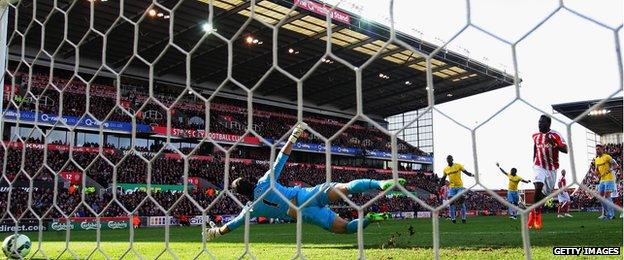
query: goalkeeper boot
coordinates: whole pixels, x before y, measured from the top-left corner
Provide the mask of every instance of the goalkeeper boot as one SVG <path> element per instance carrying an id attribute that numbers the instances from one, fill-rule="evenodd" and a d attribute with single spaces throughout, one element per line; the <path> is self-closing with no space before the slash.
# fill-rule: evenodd
<path id="1" fill-rule="evenodd" d="M 378 222 L 382 221 L 387 220 L 390 218 L 390 214 L 388 213 L 378 213 L 370 212 L 365 215 L 365 218 L 372 223 L 374 222 Z"/>
<path id="2" fill-rule="evenodd" d="M 381 181 L 380 186 L 381 190 L 386 190 L 390 188 L 395 182 L 394 180 L 391 179 L 387 180 Z M 406 181 L 406 180 L 402 178 L 398 178 L 398 183 L 401 185 L 405 185 Z"/>

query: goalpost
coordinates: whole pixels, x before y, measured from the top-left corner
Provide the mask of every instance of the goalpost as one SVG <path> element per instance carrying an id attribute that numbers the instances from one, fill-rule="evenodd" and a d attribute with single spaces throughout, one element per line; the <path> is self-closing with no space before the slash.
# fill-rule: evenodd
<path id="1" fill-rule="evenodd" d="M 4 82 L 4 74 L 6 62 L 8 61 L 7 56 L 7 52 L 6 45 L 7 47 L 8 25 L 8 11 L 4 11 L 3 9 L 6 9 L 5 4 L 0 4 L 0 32 L 6 32 L 4 33 L 0 33 L 0 70 L 2 73 L 0 76 L 0 81 Z M 0 111 L 3 111 L 2 103 L 0 101 Z"/>
<path id="2" fill-rule="evenodd" d="M 452 117 L 443 113 L 436 108 L 436 101 L 434 95 L 434 90 L 435 86 L 432 65 L 432 61 L 436 54 L 446 51 L 447 43 L 443 44 L 436 49 L 429 53 L 424 53 L 397 38 L 397 32 L 394 27 L 394 18 L 393 1 L 389 1 L 390 25 L 391 23 L 389 39 L 384 45 L 379 52 L 370 55 L 369 62 L 364 63 L 361 67 L 354 66 L 332 52 L 332 41 L 326 41 L 327 47 L 322 59 L 317 62 L 315 66 L 309 70 L 313 70 L 326 60 L 330 58 L 335 62 L 341 63 L 353 70 L 356 76 L 356 93 L 354 98 L 358 107 L 357 112 L 360 117 L 367 117 L 362 113 L 363 101 L 362 95 L 363 87 L 362 71 L 370 64 L 372 60 L 379 58 L 383 51 L 390 44 L 396 45 L 421 55 L 426 58 L 426 74 L 427 98 L 428 104 L 426 112 L 437 111 L 443 116 L 469 130 L 471 134 L 471 142 L 475 160 L 471 166 L 477 176 L 477 185 L 482 185 L 478 177 L 480 174 L 477 164 L 476 134 L 475 133 L 477 129 L 505 110 L 507 106 L 497 112 L 478 126 L 474 127 L 465 126 L 455 121 Z M 11 0 L 0 0 L 0 2 L 9 4 L 4 10 L 0 10 L 0 71 L 2 71 L 0 78 L 0 82 L 11 82 L 14 80 L 16 71 L 11 71 L 8 65 L 9 55 L 19 56 L 20 62 L 29 69 L 33 64 L 29 64 L 33 60 L 29 57 L 23 58 L 25 48 L 18 48 L 20 53 L 9 54 L 9 47 L 13 41 L 23 36 L 23 32 L 16 31 L 15 28 L 8 28 L 9 19 L 10 13 L 14 16 L 20 16 L 15 7 L 22 3 L 15 3 Z M 559 7 L 555 12 L 568 12 L 588 22 L 612 31 L 615 44 L 615 48 L 612 53 L 617 56 L 619 69 L 619 88 L 614 92 L 600 102 L 588 109 L 572 122 L 568 123 L 560 122 L 566 125 L 565 138 L 569 140 L 570 153 L 570 157 L 574 156 L 575 151 L 585 152 L 584 144 L 580 144 L 582 149 L 576 148 L 571 139 L 571 129 L 572 125 L 587 115 L 593 110 L 606 102 L 606 100 L 622 92 L 622 56 L 620 48 L 620 41 L 618 32 L 622 30 L 622 26 L 614 28 L 604 24 L 599 21 L 568 8 L 561 3 Z M 8 100 L 10 108 L 2 106 L 4 102 L 0 104 L 0 109 L 2 112 L 2 119 L 0 122 L 0 137 L 9 136 L 5 129 L 8 120 L 18 125 L 25 125 L 44 128 L 52 126 L 67 129 L 75 129 L 61 120 L 44 122 L 37 120 L 31 120 L 19 115 L 19 111 L 23 105 L 13 100 Z M 423 207 L 432 212 L 432 236 L 433 245 L 432 254 L 436 259 L 440 259 L 440 246 L 439 213 L 458 198 L 456 197 L 442 205 L 435 207 L 430 206 L 410 193 L 403 187 L 397 187 L 408 194 L 407 196 L 414 200 Z M 499 37 L 495 34 L 473 24 L 469 20 L 463 29 L 453 36 L 451 40 L 459 36 L 465 29 L 470 27 L 479 30 L 498 41 L 503 43 L 509 46 L 513 56 L 514 66 L 517 66 L 516 48 L 516 44 L 529 35 L 553 16 L 549 15 L 529 31 L 519 40 L 515 42 L 511 42 Z M 303 99 L 305 99 L 302 88 L 304 79 L 310 75 L 307 72 L 302 78 L 298 78 L 292 75 L 278 66 L 275 60 L 270 68 L 278 71 L 297 83 L 297 99 L 298 105 L 297 117 L 299 121 L 303 121 Z M 578 174 L 576 169 L 574 160 L 572 160 L 571 167 L 572 181 L 568 184 L 568 188 L 574 185 L 579 186 L 584 189 L 592 195 L 609 204 L 621 212 L 622 208 L 600 197 L 595 191 L 590 189 L 582 184 L 582 180 L 575 176 L 583 176 L 583 174 Z M 154 203 L 167 216 L 163 219 L 165 230 L 165 238 L 166 250 L 160 254 L 174 254 L 169 249 L 169 228 L 171 224 L 169 220 L 173 212 L 164 209 L 157 201 L 150 197 L 141 203 Z M 255 4 L 260 0 L 252 0 L 250 17 L 258 21 L 268 27 L 273 29 L 273 52 L 276 53 L 278 48 L 277 43 L 277 37 L 280 27 L 284 25 L 285 18 L 276 24 L 270 24 L 256 17 L 254 13 Z M 3 168 L 2 179 L 7 182 L 11 192 L 16 191 L 21 188 L 16 187 L 6 172 L 7 164 L 10 163 L 9 153 L 10 145 L 3 142 L 1 148 L 3 151 Z M 302 237 L 303 235 L 301 214 L 298 214 L 296 229 L 297 229 L 295 258 L 305 258 L 305 252 L 302 248 Z M 10 213 L 8 209 L 12 207 L 11 195 L 10 191 L 6 201 L 7 209 L 1 212 L 0 221 L 7 220 L 15 223 L 16 231 L 20 221 L 21 216 L 17 216 Z M 530 101 L 522 98 L 519 94 L 522 92 L 520 79 L 516 68 L 514 78 L 514 87 L 518 95 L 515 97 L 514 101 L 522 102 L 540 112 L 550 115 L 550 113 L 545 112 L 532 105 Z M 250 248 L 250 223 L 249 214 L 247 214 L 244 230 L 244 235 L 245 251 L 240 253 L 242 253 L 241 258 L 247 256 L 254 256 Z M 538 206 L 544 204 L 547 200 L 557 196 L 559 192 L 556 192 L 527 208 L 522 208 L 514 207 L 521 215 L 522 223 L 526 223 L 528 212 Z M 529 231 L 526 225 L 522 225 L 521 231 L 525 255 L 526 259 L 531 259 L 531 248 Z M 190 159 L 185 155 L 181 155 L 183 162 L 184 196 L 192 200 L 188 190 L 189 170 L 188 164 Z M 360 259 L 365 259 L 364 238 L 363 227 L 360 220 L 357 233 L 358 249 L 358 255 Z M 125 115 L 132 118 L 133 125 L 131 134 L 132 138 L 131 145 L 133 149 L 136 145 L 136 138 L 137 132 L 136 123 L 137 113 L 129 112 L 130 108 L 126 108 Z M 26 150 L 25 140 L 18 136 L 14 138 L 12 135 L 11 141 L 17 143 L 22 143 L 20 160 L 22 163 L 21 170 L 25 173 L 23 162 L 28 161 Z M 338 15 L 339 13 L 332 12 L 338 7 L 328 6 L 321 8 L 322 4 L 314 3 L 310 2 L 311 8 L 318 12 L 322 12 L 334 15 Z M 399 137 L 396 133 L 391 136 L 392 144 L 392 157 L 391 164 L 398 165 L 397 138 Z M 327 38 L 331 40 L 333 32 L 332 26 L 339 17 L 326 16 Z M 31 176 L 26 176 L 30 183 L 30 187 L 27 191 L 28 195 L 27 199 L 29 210 L 37 193 L 33 191 L 33 182 Z M 134 241 L 134 230 L 133 225 L 129 225 L 129 235 L 130 247 L 126 253 L 127 255 L 138 254 L 133 247 Z M 228 80 L 237 85 L 241 85 L 236 80 L 232 78 L 231 73 L 233 63 L 232 51 L 228 51 L 228 58 L 227 62 L 228 66 Z M 225 160 L 224 187 L 228 187 L 228 183 L 230 176 L 229 167 L 231 159 L 228 153 L 226 153 Z M 42 226 L 42 216 L 37 216 L 39 227 L 39 237 L 31 237 L 32 241 L 44 242 Z M 242 208 L 243 204 L 230 191 L 225 190 L 224 194 L 220 194 L 216 201 L 220 198 L 228 197 L 233 200 Z M 214 35 L 231 45 L 234 40 L 221 36 L 219 31 L 212 29 L 206 31 L 206 35 L 210 34 Z M 100 219 L 100 213 L 94 224 L 97 228 L 97 242 L 99 246 L 103 220 Z M 4 88 L 4 99 L 12 97 L 16 94 L 17 87 L 11 83 L 12 87 L 8 89 Z M 206 242 L 204 237 L 203 241 L 196 241 L 203 244 L 203 250 L 196 255 L 198 259 L 205 253 L 210 254 L 210 245 Z M 179 4 L 174 5 L 171 9 L 161 5 L 157 1 L 153 1 L 152 6 L 155 6 L 170 13 L 174 13 Z M 497 200 L 507 206 L 511 205 L 506 200 L 491 190 L 485 189 L 489 194 Z M 104 157 L 107 152 L 103 138 L 100 138 L 99 148 L 97 150 L 97 154 Z M 147 176 L 147 193 L 149 196 L 152 185 L 150 182 L 154 169 L 148 168 Z M 205 208 L 198 203 L 193 201 L 193 205 L 202 212 L 202 216 L 206 219 L 209 212 L 209 208 Z M 357 210 L 359 219 L 362 220 L 364 215 L 364 207 L 349 203 L 351 207 Z M 208 1 L 210 13 L 207 23 L 211 27 L 213 16 L 212 11 L 215 6 L 214 1 Z M 78 75 L 80 68 L 80 59 L 76 59 L 76 64 L 70 64 L 69 67 L 73 67 L 73 71 L 74 75 Z M 138 210 L 123 209 L 128 218 L 129 223 Z M 59 180 L 61 179 L 60 172 L 53 172 L 54 178 L 54 187 L 59 188 Z M 116 179 L 112 179 L 110 192 L 114 194 L 119 187 Z M 275 160 L 277 144 L 270 144 L 271 148 L 271 163 Z M 81 203 L 90 207 L 85 200 L 88 196 L 84 193 L 89 191 L 81 189 Z M 191 82 L 189 78 L 188 85 L 184 87 L 184 91 L 198 95 L 196 91 L 190 87 Z M 45 142 L 42 148 L 45 155 L 51 154 L 49 143 Z M 153 64 L 148 64 L 150 68 L 150 73 L 144 76 L 154 81 Z M 142 93 L 154 99 L 154 84 L 149 84 L 150 89 L 149 93 Z M 103 254 L 106 254 L 99 248 L 94 248 L 90 256 L 79 256 L 73 255 L 73 257 L 90 257 L 98 251 Z M 71 240 L 72 229 L 66 229 L 66 244 Z M 47 26 L 54 26 L 56 25 L 44 24 L 44 20 L 32 20 L 31 23 Z M 55 190 L 53 204 L 58 209 L 58 194 Z M 214 142 L 213 138 L 207 135 L 202 137 L 204 142 Z M 397 180 L 398 176 L 397 171 L 398 167 L 391 167 L 394 169 L 392 175 L 393 179 Z M 41 248 L 41 242 L 39 248 L 33 248 L 32 252 L 45 252 L 45 248 Z M 67 148 L 70 149 L 69 158 L 73 160 L 75 155 L 73 148 Z M 91 12 L 95 12 L 94 5 L 99 1 L 91 0 Z M 171 131 L 166 131 L 164 134 L 168 141 L 172 136 Z M 95 128 L 102 136 L 105 128 L 101 125 L 99 128 Z M 82 185 L 86 183 L 86 174 L 83 170 L 82 175 Z M 167 121 L 167 129 L 172 129 L 172 123 L 169 117 Z M 121 82 L 116 79 L 117 91 L 120 91 Z M 68 19 L 63 10 L 59 8 L 53 11 L 65 14 L 65 19 Z M 115 174 L 121 165 L 114 165 L 113 167 Z M 96 34 L 106 38 L 108 34 L 100 32 Z M 123 107 L 118 97 L 116 101 L 119 108 Z M 32 69 L 30 69 L 28 75 L 31 82 L 32 80 Z M 330 149 L 326 149 L 326 157 L 330 158 Z M 202 228 L 208 227 L 206 221 L 202 221 Z M 70 224 L 68 217 L 72 216 L 66 215 L 65 224 Z M 126 19 L 128 23 L 133 24 L 135 23 L 125 17 L 119 19 Z M 171 115 L 171 107 L 167 107 L 168 116 Z M 467 4 L 467 13 L 470 14 L 470 4 Z M 324 137 L 325 144 L 330 146 L 330 142 Z M 297 9 L 298 5 L 293 5 L 291 11 Z M 69 100 L 64 100 L 61 98 L 59 102 L 72 102 Z M 120 74 L 113 74 L 112 76 L 118 79 Z M 27 89 L 30 90 L 32 84 L 28 82 Z M 105 47 L 101 52 L 105 55 L 107 51 Z M 53 4 L 60 5 L 59 1 L 55 0 Z M 294 2 L 309 2 L 301 0 L 294 0 Z M 205 122 L 210 122 L 210 118 L 204 118 Z M 35 97 L 35 101 L 39 103 L 39 97 Z M 148 15 L 146 10 L 144 14 L 137 14 L 145 16 Z M 381 196 L 377 196 L 372 200 L 377 200 Z M 204 98 L 201 98 L 208 104 L 210 103 Z M 274 175 L 271 173 L 272 180 L 275 180 Z M 136 56 L 136 45 L 133 52 Z M 61 94 L 68 90 L 62 89 Z M 245 89 L 248 93 L 253 90 Z M 297 208 L 297 212 L 300 212 L 301 208 Z M 95 212 L 91 208 L 87 211 Z M 184 69 L 189 70 L 190 65 Z M 134 33 L 139 33 L 138 28 Z M 168 30 L 171 35 L 173 30 Z M 468 191 L 467 188 L 461 195 Z M 89 23 L 95 23 L 92 19 Z M 67 34 L 63 36 L 67 40 Z M 71 141 L 69 145 L 71 147 L 73 143 Z M 93 158 L 92 162 L 96 160 L 98 158 Z M 138 36 L 134 35 L 135 41 Z M 222 151 L 226 150 L 219 146 Z M 36 5 L 31 3 L 35 9 Z M 111 71 L 110 67 L 105 69 Z M 175 15 L 171 15 L 172 20 Z M 240 30 L 236 35 L 240 35 Z M 331 170 L 328 165 L 327 170 Z M 270 188 L 274 190 L 275 186 Z M 370 200 L 368 204 L 373 203 Z M 340 131 L 344 132 L 345 128 Z M 74 253 L 69 250 L 70 254 Z M 125 1 L 121 0 L 121 4 Z M 90 29 L 94 29 L 92 25 Z M 418 120 L 419 116 L 414 120 Z M 80 122 L 79 118 L 76 122 Z M 212 202 L 210 206 L 214 206 Z M 34 3 L 39 2 L 34 0 Z"/>

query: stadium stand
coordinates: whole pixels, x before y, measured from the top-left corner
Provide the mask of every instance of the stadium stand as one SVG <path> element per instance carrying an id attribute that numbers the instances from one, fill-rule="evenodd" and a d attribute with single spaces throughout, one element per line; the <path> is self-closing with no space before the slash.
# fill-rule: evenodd
<path id="1" fill-rule="evenodd" d="M 112 144 L 105 145 L 106 159 L 116 164 L 123 159 L 116 177 L 118 183 L 145 183 L 147 175 L 147 164 L 140 158 L 151 159 L 159 150 L 164 155 L 154 160 L 151 184 L 182 185 L 182 173 L 176 170 L 185 167 L 172 147 L 164 147 L 159 143 L 154 143 L 148 147 L 136 146 L 130 155 L 130 148 Z M 79 117 L 87 112 L 86 103 L 86 86 L 83 82 L 56 77 L 51 80 L 45 74 L 33 74 L 32 82 L 28 82 L 28 73 L 17 74 L 24 89 L 30 84 L 32 93 L 45 102 L 17 102 L 20 111 L 25 111 Z M 79 149 L 74 148 L 73 163 L 68 163 L 68 145 L 59 140 L 48 141 L 47 171 L 79 173 L 97 157 L 100 144 L 88 142 L 78 143 Z M 241 135 L 245 133 L 247 112 L 244 102 L 219 98 L 210 103 L 210 130 L 219 133 Z M 166 110 L 148 99 L 137 82 L 133 82 L 132 90 L 122 92 L 121 103 L 124 108 L 137 113 L 137 123 L 166 128 Z M 263 137 L 278 139 L 296 123 L 296 118 L 289 110 L 263 105 L 254 105 L 254 130 Z M 205 104 L 196 100 L 184 98 L 175 103 L 176 96 L 171 93 L 158 93 L 157 99 L 167 106 L 173 106 L 172 127 L 182 129 L 204 129 L 204 119 Z M 104 121 L 131 122 L 130 117 L 115 108 L 116 88 L 111 84 L 91 84 L 89 91 L 90 103 L 88 111 L 94 118 Z M 201 178 L 222 189 L 224 154 L 208 149 L 198 149 L 193 154 L 201 159 L 189 161 L 189 177 Z M 333 142 L 340 146 L 358 146 L 366 149 L 389 150 L 388 137 L 377 129 L 365 126 L 358 121 Z M 266 162 L 270 152 L 241 146 L 231 153 L 231 157 L 238 159 L 231 164 L 233 177 L 250 176 L 257 178 L 268 169 Z M 438 194 L 438 176 L 420 171 L 400 175 L 407 179 L 409 188 L 419 193 L 419 197 L 432 205 L 440 205 L 441 199 Z M 325 169 L 301 163 L 287 167 L 280 181 L 290 185 L 312 186 L 325 181 Z M 34 147 L 26 148 L 27 155 L 23 171 L 31 176 L 41 171 L 40 166 L 43 159 L 43 142 L 40 136 L 25 138 L 24 143 Z M 504 211 L 502 204 L 482 193 L 470 191 L 465 197 L 469 210 L 494 213 Z M 344 119 L 307 114 L 305 119 L 312 127 L 324 136 L 330 136 L 348 122 Z M 86 176 L 103 187 L 108 187 L 112 181 L 113 167 L 103 159 L 98 159 L 86 170 Z M 406 197 L 395 197 L 379 199 L 371 209 L 384 211 L 423 210 L 418 204 Z M 21 143 L 12 138 L 4 138 L 8 144 L 7 177 L 12 180 L 20 171 Z M 357 177 L 380 178 L 377 168 L 363 168 L 358 170 L 334 169 L 332 180 L 346 182 Z M 573 194 L 573 208 L 584 210 L 600 207 L 599 201 L 583 190 L 579 190 Z M 141 191 L 120 194 L 122 204 L 130 209 L 137 205 L 144 196 Z M 89 196 L 89 203 L 95 208 L 104 208 L 112 193 L 106 192 Z M 165 209 L 176 200 L 176 192 L 162 191 L 155 198 Z M 234 203 L 226 204 L 218 202 L 211 211 L 217 214 L 232 214 L 238 210 Z M 62 190 L 64 205 L 61 209 L 71 211 L 81 199 L 69 195 L 69 190 Z M 40 198 L 34 204 L 38 210 L 49 205 L 53 196 L 52 189 L 44 189 Z M 399 139 L 399 151 L 421 155 L 429 155 Z M 212 202 L 214 196 L 206 196 L 204 192 L 194 192 L 192 197 L 205 207 Z M 181 203 L 175 213 L 188 215 L 199 214 L 193 205 Z M 138 212 L 142 215 L 163 215 L 159 210 L 147 203 Z M 621 163 L 621 145 L 610 144 L 606 150 Z M 597 182 L 596 177 L 589 173 L 582 182 L 592 189 Z M 349 217 L 353 212 L 345 204 L 336 206 L 340 214 Z M 362 204 L 372 198 L 375 194 L 352 197 L 356 203 Z M 65 89 L 62 98 L 74 102 L 64 102 L 62 107 L 57 106 L 61 97 L 55 88 Z M 319 139 L 309 135 L 304 140 L 310 143 L 320 143 Z M 195 149 L 191 147 L 179 147 L 180 152 L 187 154 Z M 124 214 L 120 208 L 111 209 L 111 215 Z M 618 191 L 622 189 L 621 172 L 618 176 Z M 4 108 L 15 106 L 5 99 Z M 44 177 L 42 181 L 51 181 L 52 177 Z M 79 212 L 80 216 L 92 214 L 87 212 Z"/>
<path id="2" fill-rule="evenodd" d="M 80 117 L 87 111 L 86 102 L 86 86 L 85 82 L 55 77 L 51 80 L 45 74 L 33 74 L 32 83 L 28 82 L 28 74 L 18 73 L 19 80 L 24 89 L 30 83 L 32 92 L 37 98 L 42 98 L 49 102 L 40 102 L 38 106 L 33 102 L 19 102 L 19 110 L 43 113 L 55 115 L 70 116 Z M 243 135 L 246 129 L 246 105 L 239 101 L 219 99 L 211 104 L 210 125 L 210 131 L 217 133 Z M 254 130 L 263 137 L 277 140 L 289 130 L 296 121 L 292 111 L 259 105 L 254 110 Z M 172 127 L 180 129 L 204 129 L 205 105 L 201 102 L 184 99 L 174 104 L 177 97 L 160 93 L 156 98 L 168 107 L 173 107 Z M 92 84 L 89 91 L 90 103 L 88 110 L 93 117 L 104 122 L 110 121 L 131 122 L 130 117 L 119 109 L 115 109 L 116 88 L 112 85 Z M 152 101 L 145 102 L 148 98 L 145 91 L 134 91 L 122 93 L 121 103 L 124 108 L 137 113 L 137 123 L 160 126 L 166 126 L 166 110 Z M 334 141 L 332 145 L 347 146 L 357 146 L 368 149 L 390 150 L 389 138 L 376 128 L 366 127 L 358 123 L 350 127 Z M 348 122 L 344 119 L 313 116 L 304 119 L 314 129 L 324 136 L 330 137 Z M 404 141 L 399 140 L 399 151 L 421 155 L 427 154 Z M 56 89 L 64 89 L 63 99 L 73 102 L 62 102 L 64 106 L 58 106 L 61 97 Z M 321 141 L 311 136 L 302 140 L 312 143 L 318 143 Z M 5 100 L 3 106 L 17 110 L 12 104 Z"/>
<path id="3" fill-rule="evenodd" d="M 66 165 L 68 157 L 67 149 L 49 149 L 47 164 L 51 170 L 66 173 L 82 173 L 81 168 L 96 157 L 97 145 L 89 144 L 83 148 L 95 148 L 96 150 L 83 150 L 74 153 L 75 164 L 71 163 Z M 311 186 L 325 182 L 325 166 L 299 163 L 291 163 L 285 169 L 280 179 L 281 183 L 294 185 Z M 440 204 L 437 195 L 433 195 L 438 187 L 439 180 L 436 175 L 419 171 L 400 171 L 400 177 L 407 179 L 406 187 L 411 190 L 424 191 L 417 196 L 433 205 Z M 189 177 L 198 177 L 209 181 L 219 189 L 222 189 L 224 165 L 220 156 L 206 156 L 199 160 L 189 160 Z M 161 156 L 154 161 L 151 184 L 181 185 L 183 180 L 179 169 L 184 166 L 178 156 Z M 116 174 L 118 183 L 145 183 L 147 166 L 138 155 L 132 154 L 125 157 Z M 29 158 L 25 165 L 24 172 L 35 177 L 35 182 L 53 182 L 54 178 L 50 170 L 38 167 L 43 159 L 43 151 L 41 141 L 35 139 L 27 140 L 40 146 L 25 148 Z M 386 169 L 347 167 L 334 166 L 332 181 L 345 182 L 358 178 L 384 178 L 391 172 Z M 269 168 L 266 161 L 247 159 L 232 159 L 230 171 L 232 178 L 243 176 L 258 178 Z M 98 159 L 87 168 L 85 175 L 104 187 L 109 187 L 113 177 L 112 166 L 102 159 Z M 398 211 L 405 209 L 417 210 L 423 209 L 412 200 L 402 196 L 394 196 L 378 200 L 371 210 Z M 494 212 L 504 209 L 501 204 L 487 196 L 471 191 L 467 196 L 467 204 L 471 210 Z M 24 174 L 19 174 L 22 147 L 10 147 L 8 154 L 7 177 L 12 181 L 21 179 L 27 182 Z M 59 190 L 61 210 L 67 214 L 75 208 L 80 200 L 80 192 L 64 187 Z M 33 203 L 36 214 L 42 214 L 50 207 L 54 189 L 42 188 Z M 119 191 L 118 198 L 127 209 L 134 209 L 145 196 L 144 191 Z M 104 209 L 111 198 L 110 190 L 100 194 L 94 193 L 87 195 L 87 202 L 95 209 Z M 166 209 L 181 195 L 173 191 L 154 192 L 156 201 Z M 218 202 L 210 212 L 214 214 L 234 214 L 238 209 L 235 203 Z M 208 196 L 207 191 L 197 189 L 190 194 L 201 206 L 207 206 L 215 199 L 216 195 Z M 200 213 L 187 202 L 176 206 L 176 214 L 196 215 Z M 139 209 L 139 214 L 143 216 L 164 214 L 152 204 L 146 203 Z M 111 161 L 119 161 L 123 152 L 117 148 L 104 147 L 110 153 Z M 18 215 L 26 211 L 27 203 L 11 203 L 12 211 Z M 114 216 L 126 214 L 119 207 L 115 206 L 106 211 L 107 215 Z M 354 202 L 362 204 L 377 194 L 369 194 L 352 198 Z M 27 199 L 25 190 L 20 190 L 11 197 Z M 78 216 L 92 216 L 91 212 L 79 208 Z M 351 210 L 338 210 L 349 218 Z M 66 145 L 56 143 L 53 147 L 67 147 Z M 140 147 L 136 150 L 148 151 L 146 147 Z M 0 200 L 4 204 L 7 200 L 3 196 Z M 1 197 L 8 193 L 0 193 Z"/>

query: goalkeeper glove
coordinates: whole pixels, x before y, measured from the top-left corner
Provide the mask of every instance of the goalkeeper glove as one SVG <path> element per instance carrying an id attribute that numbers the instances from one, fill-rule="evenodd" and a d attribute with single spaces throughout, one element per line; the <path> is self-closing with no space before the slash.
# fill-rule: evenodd
<path id="1" fill-rule="evenodd" d="M 222 235 L 220 231 L 220 228 L 216 227 L 213 227 L 208 229 L 205 235 L 206 235 L 206 241 L 210 241 Z"/>
<path id="2" fill-rule="evenodd" d="M 297 140 L 302 134 L 308 126 L 305 122 L 301 122 L 296 126 L 288 140 L 292 143 L 296 143 Z"/>

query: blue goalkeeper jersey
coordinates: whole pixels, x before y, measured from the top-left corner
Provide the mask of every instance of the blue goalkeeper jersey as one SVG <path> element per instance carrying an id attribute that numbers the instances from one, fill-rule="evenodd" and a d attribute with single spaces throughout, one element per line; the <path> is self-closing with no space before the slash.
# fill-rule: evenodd
<path id="1" fill-rule="evenodd" d="M 274 191 L 270 191 L 261 200 L 256 203 L 250 211 L 250 217 L 258 217 L 277 218 L 285 220 L 294 220 L 287 213 L 290 205 Z M 259 179 L 254 190 L 254 201 L 261 197 L 263 193 L 270 189 L 270 169 Z M 274 188 L 290 201 L 297 196 L 298 192 L 302 189 L 299 187 L 286 187 L 276 182 Z M 237 228 L 245 222 L 245 209 L 249 208 L 252 202 L 248 202 L 245 207 L 238 216 L 226 224 L 229 230 L 232 230 Z M 275 180 L 279 179 L 280 174 L 285 164 L 288 159 L 288 155 L 280 153 L 275 162 L 274 168 Z"/>

